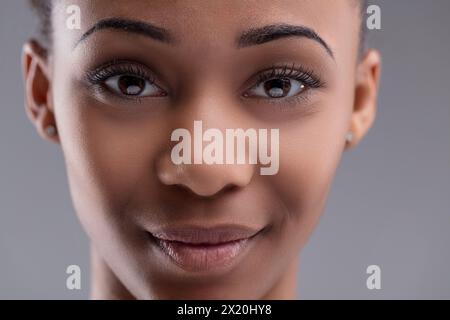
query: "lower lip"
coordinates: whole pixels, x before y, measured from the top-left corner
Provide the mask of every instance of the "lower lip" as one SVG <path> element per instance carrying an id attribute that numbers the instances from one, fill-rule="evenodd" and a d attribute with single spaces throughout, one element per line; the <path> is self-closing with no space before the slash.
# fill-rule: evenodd
<path id="1" fill-rule="evenodd" d="M 156 241 L 159 247 L 166 255 L 170 257 L 173 262 L 184 270 L 192 272 L 202 272 L 226 268 L 231 266 L 232 263 L 237 260 L 237 259 L 248 246 L 252 238 L 248 238 L 234 241 L 216 244 L 191 244 L 174 241 L 163 240 L 155 238 Z"/>

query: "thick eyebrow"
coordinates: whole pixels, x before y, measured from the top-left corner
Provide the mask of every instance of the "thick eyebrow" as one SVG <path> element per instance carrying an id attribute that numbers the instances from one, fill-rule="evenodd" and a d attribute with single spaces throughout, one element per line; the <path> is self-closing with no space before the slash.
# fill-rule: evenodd
<path id="1" fill-rule="evenodd" d="M 247 30 L 240 36 L 237 42 L 238 48 L 242 48 L 265 43 L 283 38 L 292 37 L 304 37 L 318 42 L 334 60 L 334 54 L 330 46 L 310 27 L 285 24 L 275 24 Z M 123 32 L 140 34 L 164 43 L 173 43 L 173 38 L 168 30 L 154 25 L 147 22 L 140 21 L 122 18 L 113 17 L 100 20 L 96 24 L 83 34 L 74 47 L 85 40 L 90 36 L 96 32 L 105 29 L 115 29 Z"/>
<path id="2" fill-rule="evenodd" d="M 85 32 L 77 42 L 74 47 L 85 40 L 91 35 L 98 31 L 105 29 L 115 29 L 123 32 L 132 33 L 143 35 L 158 41 L 166 43 L 172 43 L 173 39 L 169 32 L 165 29 L 151 24 L 146 22 L 121 18 L 107 18 L 99 21 L 92 27 L 89 30 Z"/>
<path id="3" fill-rule="evenodd" d="M 283 38 L 292 37 L 302 37 L 313 40 L 320 44 L 334 60 L 334 54 L 330 46 L 311 28 L 303 26 L 284 24 L 275 24 L 273 25 L 269 25 L 257 28 L 250 29 L 246 31 L 238 38 L 237 43 L 238 48 L 242 48 L 265 43 Z"/>

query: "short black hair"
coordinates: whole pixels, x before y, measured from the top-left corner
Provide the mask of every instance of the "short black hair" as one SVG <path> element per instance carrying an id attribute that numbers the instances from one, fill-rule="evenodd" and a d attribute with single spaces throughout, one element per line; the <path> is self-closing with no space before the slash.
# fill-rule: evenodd
<path id="1" fill-rule="evenodd" d="M 367 44 L 367 34 L 366 21 L 365 16 L 366 18 L 366 12 L 369 5 L 369 0 L 357 0 L 360 10 L 360 34 L 359 39 L 360 37 L 360 42 L 359 46 L 360 46 L 359 50 L 360 56 L 363 54 L 366 48 Z"/>
<path id="2" fill-rule="evenodd" d="M 28 0 L 30 5 L 35 13 L 36 13 L 39 20 L 39 35 L 46 44 L 50 44 L 52 36 L 51 37 L 52 31 L 51 13 L 52 7 L 52 0 Z"/>
<path id="3" fill-rule="evenodd" d="M 36 13 L 39 19 L 39 33 L 42 40 L 47 47 L 51 46 L 52 38 L 52 23 L 51 18 L 52 4 L 53 0 L 28 0 L 31 6 Z M 359 6 L 360 10 L 361 23 L 360 32 L 360 54 L 362 54 L 365 49 L 366 45 L 366 27 L 364 22 L 365 20 L 366 9 L 368 5 L 368 0 L 356 0 L 355 3 Z"/>

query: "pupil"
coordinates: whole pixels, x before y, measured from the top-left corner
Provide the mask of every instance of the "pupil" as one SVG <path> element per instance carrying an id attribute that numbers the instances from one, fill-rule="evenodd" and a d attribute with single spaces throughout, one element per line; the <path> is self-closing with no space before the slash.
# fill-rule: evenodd
<path id="1" fill-rule="evenodd" d="M 280 98 L 286 96 L 289 91 L 290 91 L 291 85 L 290 80 L 288 79 L 273 79 L 268 81 L 264 84 L 264 86 L 266 91 L 270 97 L 275 98 Z"/>
<path id="2" fill-rule="evenodd" d="M 136 95 L 140 94 L 143 90 L 145 86 L 145 80 L 143 79 L 131 76 L 121 76 L 119 80 L 119 87 L 122 93 L 128 95 Z"/>

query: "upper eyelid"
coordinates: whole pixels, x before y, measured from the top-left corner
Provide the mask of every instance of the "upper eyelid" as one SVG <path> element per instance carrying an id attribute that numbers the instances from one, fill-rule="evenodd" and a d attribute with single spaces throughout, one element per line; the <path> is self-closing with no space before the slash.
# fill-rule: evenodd
<path id="1" fill-rule="evenodd" d="M 264 81 L 279 77 L 285 77 L 295 79 L 301 76 L 308 78 L 313 82 L 313 87 L 322 87 L 325 83 L 322 81 L 320 76 L 318 76 L 311 70 L 306 69 L 302 67 L 297 67 L 293 64 L 290 66 L 286 65 L 282 66 L 275 66 L 275 65 L 268 69 L 264 70 L 257 75 L 257 80 L 259 84 Z M 278 70 L 282 70 L 281 72 Z"/>
<path id="2" fill-rule="evenodd" d="M 153 73 L 149 68 L 144 65 L 140 63 L 126 60 L 114 60 L 98 66 L 86 72 L 87 79 L 96 82 L 102 82 L 108 78 L 116 75 L 125 74 L 129 71 L 128 73 L 140 76 L 153 83 L 155 81 L 155 77 Z M 134 68 L 134 70 L 125 70 L 119 68 Z M 104 76 L 99 74 L 103 72 L 107 73 Z"/>

